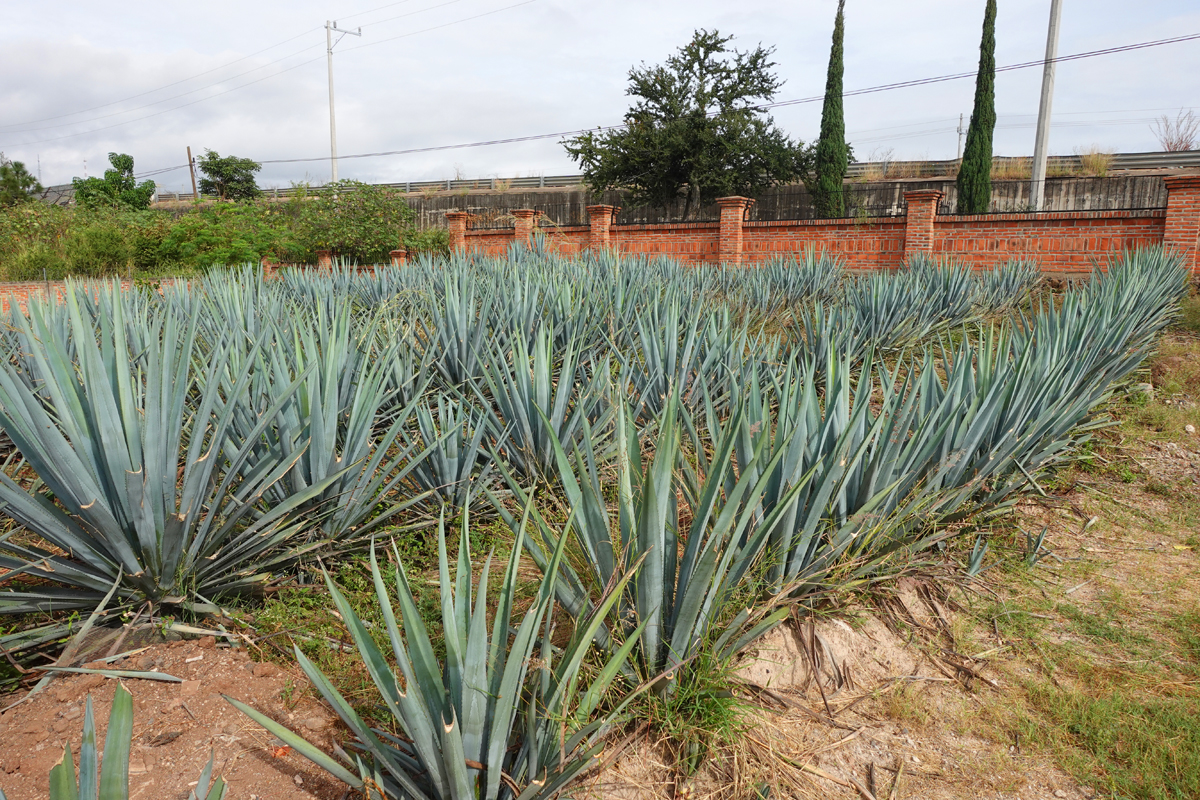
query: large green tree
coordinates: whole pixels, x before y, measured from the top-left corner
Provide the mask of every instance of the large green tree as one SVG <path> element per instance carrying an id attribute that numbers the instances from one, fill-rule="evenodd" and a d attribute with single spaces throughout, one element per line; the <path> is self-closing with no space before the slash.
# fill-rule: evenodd
<path id="1" fill-rule="evenodd" d="M 43 188 L 34 176 L 30 174 L 22 162 L 6 160 L 0 153 L 0 207 L 14 205 L 32 200 L 35 194 L 41 192 Z"/>
<path id="2" fill-rule="evenodd" d="M 196 162 L 203 176 L 199 182 L 199 191 L 203 194 L 217 197 L 223 200 L 243 200 L 257 198 L 262 193 L 256 183 L 255 174 L 261 170 L 261 164 L 251 159 L 233 156 L 221 156 L 217 152 L 206 149 L 205 155 Z"/>
<path id="3" fill-rule="evenodd" d="M 772 73 L 771 49 L 760 47 L 744 52 L 728 47 L 733 37 L 699 29 L 690 42 L 660 65 L 631 68 L 627 93 L 635 99 L 620 129 L 588 132 L 563 142 L 568 153 L 582 166 L 585 180 L 594 193 L 614 188 L 628 191 L 630 204 L 665 208 L 683 198 L 685 218 L 720 196 L 756 195 L 775 183 L 791 181 L 806 174 L 811 164 L 810 150 L 779 131 L 760 105 L 773 99 L 783 82 Z"/>
<path id="4" fill-rule="evenodd" d="M 77 204 L 85 208 L 110 207 L 120 209 L 143 209 L 148 207 L 157 189 L 153 180 L 137 184 L 134 177 L 134 158 L 128 154 L 109 153 L 108 156 L 112 169 L 106 170 L 103 178 L 72 179 Z"/>
<path id="5" fill-rule="evenodd" d="M 995 25 L 997 10 L 996 0 L 987 0 L 984 19 L 974 104 L 961 163 L 957 178 L 957 213 L 962 214 L 984 214 L 989 210 L 991 198 L 991 176 L 993 136 L 996 120 L 994 91 L 995 77 Z"/>
<path id="6" fill-rule="evenodd" d="M 816 146 L 815 161 L 815 176 L 810 186 L 817 218 L 840 218 L 845 216 L 843 186 L 849 160 L 849 150 L 845 141 L 845 129 L 843 105 L 843 76 L 844 0 L 839 0 L 834 26 L 819 139 Z"/>

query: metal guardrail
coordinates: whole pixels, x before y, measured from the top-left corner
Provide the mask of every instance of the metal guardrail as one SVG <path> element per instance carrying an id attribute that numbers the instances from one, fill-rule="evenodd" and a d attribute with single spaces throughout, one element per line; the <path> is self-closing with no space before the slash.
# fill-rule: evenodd
<path id="1" fill-rule="evenodd" d="M 397 189 L 409 193 L 452 191 L 471 191 L 556 188 L 576 186 L 582 183 L 583 177 L 579 175 L 505 178 L 451 179 L 436 181 L 414 181 L 374 184 L 383 187 Z M 264 196 L 276 198 L 286 198 L 310 190 L 302 187 L 263 189 Z M 183 193 L 159 191 L 156 196 L 156 202 L 188 200 L 193 196 L 189 193 Z"/>
<path id="2" fill-rule="evenodd" d="M 574 187 L 583 184 L 583 175 L 557 175 L 530 177 L 465 179 L 450 179 L 434 181 L 411 181 L 376 184 L 410 193 L 468 191 L 486 191 Z M 929 161 L 860 162 L 849 164 L 847 178 L 882 180 L 950 175 L 957 173 L 958 160 Z M 1107 170 L 1114 171 L 1152 169 L 1200 168 L 1200 151 L 1181 152 L 1114 153 Z M 1075 172 L 1082 168 L 1084 157 L 1079 155 L 1052 156 L 1047 160 L 1050 174 Z M 68 184 L 49 188 L 41 198 L 46 202 L 67 206 L 73 199 L 73 187 Z M 264 196 L 276 198 L 292 197 L 306 189 L 296 187 L 264 189 Z M 156 194 L 155 202 L 185 201 L 191 198 L 191 193 L 160 191 Z M 1001 165 L 1010 162 L 1015 166 L 1028 163 L 1029 157 L 997 157 Z"/>

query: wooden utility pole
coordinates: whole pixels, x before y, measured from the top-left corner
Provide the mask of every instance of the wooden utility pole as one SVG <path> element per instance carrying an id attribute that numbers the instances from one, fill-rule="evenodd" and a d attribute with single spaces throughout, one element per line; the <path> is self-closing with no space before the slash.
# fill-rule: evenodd
<path id="1" fill-rule="evenodd" d="M 194 202 L 198 202 L 198 196 L 195 172 L 195 166 L 190 147 L 188 145 L 187 152 L 193 192 L 193 196 Z"/>

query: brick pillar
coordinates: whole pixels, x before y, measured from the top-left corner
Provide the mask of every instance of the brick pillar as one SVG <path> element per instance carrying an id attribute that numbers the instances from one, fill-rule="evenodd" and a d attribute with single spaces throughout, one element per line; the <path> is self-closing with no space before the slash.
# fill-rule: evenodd
<path id="1" fill-rule="evenodd" d="M 449 248 L 452 253 L 460 253 L 466 250 L 466 242 L 465 238 L 468 214 L 463 211 L 447 211 L 445 215 L 448 222 L 449 232 Z"/>
<path id="2" fill-rule="evenodd" d="M 743 224 L 746 212 L 755 201 L 747 197 L 734 196 L 716 199 L 720 210 L 720 225 L 718 245 L 718 259 L 720 263 L 741 265 L 743 256 Z"/>
<path id="3" fill-rule="evenodd" d="M 619 208 L 611 205 L 598 204 L 586 206 L 590 228 L 588 242 L 588 248 L 594 251 L 608 249 L 610 240 L 610 230 L 613 219 Z"/>
<path id="4" fill-rule="evenodd" d="M 262 257 L 260 263 L 263 273 L 264 279 L 270 279 L 275 277 L 277 272 L 277 264 L 267 255 Z"/>
<path id="5" fill-rule="evenodd" d="M 517 209 L 512 212 L 515 219 L 514 242 L 521 243 L 528 245 L 530 241 L 535 228 L 535 222 L 538 212 L 532 209 Z"/>
<path id="6" fill-rule="evenodd" d="M 391 250 L 389 253 L 391 264 L 394 267 L 405 266 L 407 259 L 407 252 L 405 248 L 401 247 L 402 248 Z"/>
<path id="7" fill-rule="evenodd" d="M 317 267 L 320 269 L 332 270 L 332 250 L 318 250 L 316 250 L 317 260 Z"/>
<path id="8" fill-rule="evenodd" d="M 1188 268 L 1195 272 L 1200 272 L 1200 175 L 1189 175 L 1164 178 L 1168 193 L 1167 209 L 1163 244 L 1165 248 L 1172 250 L 1184 256 Z"/>
<path id="9" fill-rule="evenodd" d="M 905 260 L 915 254 L 932 252 L 934 237 L 934 220 L 936 216 L 938 204 L 943 196 L 942 192 L 935 190 L 918 190 L 903 193 L 906 204 L 906 221 L 904 255 Z"/>

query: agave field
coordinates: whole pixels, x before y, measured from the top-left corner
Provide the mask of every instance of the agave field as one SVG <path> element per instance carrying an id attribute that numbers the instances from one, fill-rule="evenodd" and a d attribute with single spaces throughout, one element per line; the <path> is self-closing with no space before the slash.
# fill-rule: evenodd
<path id="1" fill-rule="evenodd" d="M 0 474 L 0 502 L 10 522 L 0 542 L 0 611 L 8 616 L 0 644 L 16 658 L 37 659 L 85 627 L 105 645 L 133 624 L 192 633 L 273 587 L 366 551 L 386 631 L 371 630 L 327 575 L 328 590 L 392 723 L 371 725 L 299 649 L 295 659 L 355 736 L 345 751 L 327 755 L 251 706 L 238 707 L 309 759 L 372 798 L 549 798 L 594 764 L 605 739 L 640 695 L 670 695 L 682 671 L 705 659 L 728 660 L 814 596 L 881 579 L 1037 492 L 1046 472 L 1071 459 L 1099 424 L 1097 407 L 1138 368 L 1186 294 L 1187 269 L 1174 256 L 1157 250 L 1131 252 L 1058 295 L 1040 288 L 1037 267 L 1014 261 L 980 272 L 950 261 L 914 260 L 896 272 L 853 276 L 831 257 L 811 253 L 753 268 L 699 267 L 605 254 L 566 259 L 535 246 L 500 258 L 462 257 L 370 271 L 290 272 L 268 281 L 249 267 L 149 291 L 80 283 L 61 303 L 12 312 L 1 334 L 0 423 L 14 445 Z M 423 619 L 399 543 L 416 536 L 437 542 L 440 614 Z M 512 531 L 507 558 L 472 552 L 470 530 L 482 520 Z"/>

